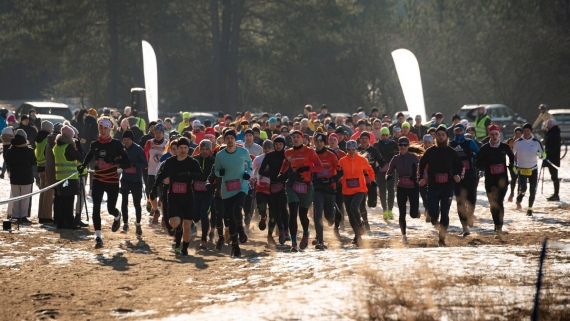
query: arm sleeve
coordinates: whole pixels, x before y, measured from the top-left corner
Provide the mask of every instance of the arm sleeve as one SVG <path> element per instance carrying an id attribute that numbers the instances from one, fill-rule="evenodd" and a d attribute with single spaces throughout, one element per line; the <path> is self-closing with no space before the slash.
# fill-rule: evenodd
<path id="1" fill-rule="evenodd" d="M 470 149 L 475 153 L 473 154 L 477 154 L 480 150 L 479 146 L 472 140 L 470 140 Z"/>
<path id="2" fill-rule="evenodd" d="M 393 160 L 398 156 L 394 156 L 391 161 L 390 160 L 388 171 L 387 169 L 386 175 L 391 175 L 394 171 L 396 167 L 396 162 Z"/>
<path id="3" fill-rule="evenodd" d="M 138 148 L 136 161 L 133 162 L 136 168 L 144 168 L 148 167 L 148 163 L 144 152 L 141 148 Z"/>
<path id="4" fill-rule="evenodd" d="M 288 170 L 290 166 L 288 161 L 286 160 L 288 159 L 284 159 L 280 171 L 281 174 L 285 174 Z"/>
<path id="5" fill-rule="evenodd" d="M 312 173 L 316 173 L 321 172 L 323 171 L 323 167 L 320 159 L 316 153 L 317 152 L 312 151 L 311 156 L 311 161 L 312 165 L 310 171 Z"/>
<path id="6" fill-rule="evenodd" d="M 161 183 L 162 185 L 163 180 L 167 178 L 169 176 L 169 172 L 168 165 L 165 160 L 165 163 L 160 168 L 156 175 L 155 181 L 153 186 L 152 187 L 153 190 L 156 190 Z"/>

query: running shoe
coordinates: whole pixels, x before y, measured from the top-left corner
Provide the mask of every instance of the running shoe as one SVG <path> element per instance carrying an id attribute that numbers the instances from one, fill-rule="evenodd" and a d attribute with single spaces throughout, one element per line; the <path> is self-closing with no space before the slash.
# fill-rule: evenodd
<path id="1" fill-rule="evenodd" d="M 268 235 L 267 239 L 268 245 L 270 245 L 275 246 L 276 244 L 275 240 L 274 240 L 273 236 L 269 235 Z"/>
<path id="2" fill-rule="evenodd" d="M 112 232 L 115 232 L 119 230 L 121 223 L 120 218 L 119 220 L 115 219 L 113 219 L 112 230 Z"/>
<path id="3" fill-rule="evenodd" d="M 559 195 L 557 194 L 555 194 L 547 198 L 547 201 L 560 201 Z"/>
<path id="4" fill-rule="evenodd" d="M 188 256 L 189 254 L 188 255 L 188 250 L 186 249 L 185 251 L 183 248 L 180 252 L 181 256 Z"/>
<path id="5" fill-rule="evenodd" d="M 261 231 L 265 230 L 266 226 L 266 220 L 265 218 L 261 218 L 258 224 L 258 226 Z"/>
<path id="6" fill-rule="evenodd" d="M 526 215 L 530 217 L 533 216 L 533 210 L 529 208 L 527 211 L 527 214 Z"/>
<path id="7" fill-rule="evenodd" d="M 215 249 L 216 251 L 220 252 L 222 249 L 224 242 L 224 237 L 222 236 L 220 236 L 216 244 Z"/>
<path id="8" fill-rule="evenodd" d="M 388 210 L 388 217 L 390 220 L 394 219 L 393 211 L 392 210 Z"/>
<path id="9" fill-rule="evenodd" d="M 243 227 L 238 230 L 239 239 L 240 243 L 244 244 L 245 243 L 248 241 L 248 237 Z"/>
<path id="10" fill-rule="evenodd" d="M 459 236 L 465 237 L 469 235 L 470 235 L 470 231 L 468 227 L 464 227 L 462 232 L 459 233 Z"/>
<path id="11" fill-rule="evenodd" d="M 386 221 L 388 221 L 389 217 L 388 215 L 388 211 L 383 211 L 383 219 Z"/>
<path id="12" fill-rule="evenodd" d="M 138 237 L 141 237 L 142 235 L 142 228 L 140 223 L 135 223 L 136 228 L 136 232 L 135 232 Z"/>
<path id="13" fill-rule="evenodd" d="M 279 244 L 283 245 L 285 242 L 285 233 L 281 231 L 279 233 Z"/>
<path id="14" fill-rule="evenodd" d="M 324 241 L 319 243 L 318 242 L 315 246 L 315 249 L 318 250 L 323 250 L 327 249 L 327 248 L 324 243 Z"/>
<path id="15" fill-rule="evenodd" d="M 237 258 L 241 258 L 242 254 L 238 244 L 233 244 L 230 256 L 233 257 Z"/>
<path id="16" fill-rule="evenodd" d="M 285 241 L 290 241 L 292 240 L 290 235 L 288 231 L 285 231 Z"/>
<path id="17" fill-rule="evenodd" d="M 193 223 L 192 222 L 191 229 L 191 235 L 193 236 L 197 236 L 197 226 Z"/>
<path id="18" fill-rule="evenodd" d="M 175 255 L 177 255 L 181 254 L 181 248 L 179 247 L 175 247 L 174 251 Z"/>
<path id="19" fill-rule="evenodd" d="M 306 249 L 308 245 L 309 233 L 309 231 L 305 231 L 304 230 L 302 239 L 300 243 L 300 249 Z"/>
<path id="20" fill-rule="evenodd" d="M 123 227 L 121 234 L 122 232 L 122 234 L 126 234 L 128 232 L 129 228 L 128 224 L 124 224 Z"/>
<path id="21" fill-rule="evenodd" d="M 313 239 L 311 243 L 313 246 L 317 245 L 319 243 L 317 239 Z"/>
<path id="22" fill-rule="evenodd" d="M 103 247 L 104 245 L 102 239 L 103 238 L 97 237 L 96 238 L 96 242 L 95 249 L 99 249 Z"/>
<path id="23" fill-rule="evenodd" d="M 199 250 L 200 249 L 204 250 L 207 249 L 207 245 L 206 247 L 207 242 L 203 240 L 200 242 Z"/>
<path id="24" fill-rule="evenodd" d="M 447 246 L 444 240 L 440 239 L 439 241 L 438 239 L 438 246 L 443 247 L 447 247 Z"/>
<path id="25" fill-rule="evenodd" d="M 296 243 L 292 243 L 290 250 L 290 252 L 299 252 L 298 247 L 297 249 L 297 245 Z"/>
<path id="26" fill-rule="evenodd" d="M 497 240 L 502 241 L 502 230 L 499 230 L 495 231 L 495 234 L 494 239 L 499 239 Z"/>
<path id="27" fill-rule="evenodd" d="M 152 226 L 154 228 L 158 228 L 159 224 L 160 211 L 157 209 L 153 211 Z"/>
<path id="28" fill-rule="evenodd" d="M 401 243 L 406 244 L 408 244 L 408 240 L 406 235 L 403 235 L 401 241 Z"/>

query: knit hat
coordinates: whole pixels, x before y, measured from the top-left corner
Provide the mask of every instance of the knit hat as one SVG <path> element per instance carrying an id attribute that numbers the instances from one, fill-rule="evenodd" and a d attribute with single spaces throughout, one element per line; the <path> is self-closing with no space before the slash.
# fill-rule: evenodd
<path id="1" fill-rule="evenodd" d="M 14 132 L 14 130 L 12 126 L 8 126 L 4 128 L 1 133 L 3 135 L 8 135 L 12 137 L 15 135 Z"/>
<path id="2" fill-rule="evenodd" d="M 360 138 L 364 137 L 368 137 L 370 140 L 370 133 L 365 131 L 364 131 L 360 134 Z"/>
<path id="3" fill-rule="evenodd" d="M 208 148 L 208 149 L 212 149 L 212 144 L 210 140 L 208 139 L 204 139 L 200 142 L 199 146 L 201 147 L 204 146 Z"/>
<path id="4" fill-rule="evenodd" d="M 438 126 L 436 130 L 436 133 L 440 131 L 442 131 L 447 134 L 447 129 L 445 125 L 442 124 Z"/>
<path id="5" fill-rule="evenodd" d="M 164 132 L 165 129 L 163 124 L 161 123 L 157 123 L 154 128 L 155 132 L 158 131 Z"/>
<path id="6" fill-rule="evenodd" d="M 357 146 L 357 142 L 354 140 L 349 140 L 347 143 L 346 147 L 349 148 L 349 147 L 354 148 L 358 147 Z"/>
<path id="7" fill-rule="evenodd" d="M 15 116 L 14 114 L 10 114 L 6 119 L 7 122 L 15 122 L 16 118 L 15 120 Z"/>
<path id="8" fill-rule="evenodd" d="M 127 131 L 123 132 L 123 136 L 122 134 L 123 139 L 126 138 L 130 138 L 132 140 L 134 137 L 134 135 L 132 131 L 130 130 L 125 130 Z"/>
<path id="9" fill-rule="evenodd" d="M 282 126 L 280 131 L 283 132 L 289 132 L 289 128 L 286 126 Z"/>
<path id="10" fill-rule="evenodd" d="M 190 147 L 190 141 L 189 139 L 185 137 L 182 137 L 178 139 L 178 144 L 177 146 L 185 145 L 189 147 Z"/>
<path id="11" fill-rule="evenodd" d="M 429 134 L 425 134 L 423 137 L 423 142 L 429 142 L 433 143 L 433 137 Z"/>
<path id="12" fill-rule="evenodd" d="M 488 132 L 490 133 L 494 131 L 497 131 L 495 132 L 500 133 L 500 127 L 494 124 L 488 127 Z"/>
<path id="13" fill-rule="evenodd" d="M 201 126 L 201 122 L 198 120 L 193 120 L 195 121 L 191 124 L 194 126 Z"/>
<path id="14" fill-rule="evenodd" d="M 183 117 L 181 118 L 185 119 L 189 119 L 191 116 L 190 112 L 184 112 L 183 115 Z"/>
<path id="15" fill-rule="evenodd" d="M 90 115 L 92 115 L 96 117 L 98 116 L 98 115 L 97 111 L 93 108 L 89 108 L 91 109 L 88 109 L 87 113 Z"/>
<path id="16" fill-rule="evenodd" d="M 248 130 L 247 128 L 244 132 L 244 136 L 248 134 L 254 135 L 254 133 L 253 129 L 248 128 Z"/>
<path id="17" fill-rule="evenodd" d="M 225 131 L 223 135 L 224 138 L 228 136 L 233 136 L 234 138 L 238 138 L 237 137 L 235 130 L 231 129 L 230 129 L 226 131 Z"/>
<path id="18" fill-rule="evenodd" d="M 293 136 L 295 134 L 301 135 L 301 137 L 304 137 L 304 134 L 299 130 L 295 130 L 291 132 L 290 135 L 291 136 Z"/>
<path id="19" fill-rule="evenodd" d="M 402 131 L 401 128 L 402 127 L 396 126 L 393 127 L 393 132 L 401 132 Z"/>
<path id="20" fill-rule="evenodd" d="M 329 138 L 329 141 L 332 137 L 332 139 L 336 139 L 338 141 L 340 140 L 338 135 L 335 133 L 331 133 L 333 134 L 330 134 L 328 138 Z"/>
<path id="21" fill-rule="evenodd" d="M 28 120 L 29 119 L 27 115 L 22 115 L 20 119 L 20 123 L 21 122 L 25 120 Z"/>
<path id="22" fill-rule="evenodd" d="M 313 138 L 315 141 L 318 140 L 324 141 L 326 144 L 326 135 L 323 133 L 319 132 L 315 132 Z"/>
<path id="23" fill-rule="evenodd" d="M 347 136 L 347 134 L 342 126 L 338 126 L 335 130 L 336 135 L 337 134 L 341 134 Z"/>
<path id="24" fill-rule="evenodd" d="M 61 132 L 62 135 L 69 138 L 73 138 L 74 134 L 74 132 L 72 128 L 66 125 L 62 127 Z"/>
<path id="25" fill-rule="evenodd" d="M 26 140 L 27 138 L 27 133 L 22 129 L 18 129 L 16 132 L 16 136 L 21 136 L 25 138 Z"/>
<path id="26" fill-rule="evenodd" d="M 211 136 L 215 136 L 215 132 L 214 128 L 209 127 L 205 129 L 204 137 L 205 135 L 205 137 L 211 135 Z"/>
<path id="27" fill-rule="evenodd" d="M 366 120 L 362 119 L 361 119 L 357 122 L 357 126 L 364 125 L 368 124 L 367 123 Z"/>
<path id="28" fill-rule="evenodd" d="M 261 131 L 260 134 L 260 138 L 263 139 L 268 139 L 267 132 L 263 131 Z"/>
<path id="29" fill-rule="evenodd" d="M 274 145 L 276 143 L 281 143 L 286 144 L 286 141 L 284 137 L 282 136 L 277 136 L 273 141 Z"/>
<path id="30" fill-rule="evenodd" d="M 55 125 L 54 123 L 53 132 L 57 133 L 61 133 L 61 129 L 63 126 L 64 125 L 60 123 L 56 123 Z"/>
<path id="31" fill-rule="evenodd" d="M 54 127 L 52 123 L 49 121 L 42 121 L 41 126 L 41 130 L 49 132 L 52 132 Z"/>
<path id="32" fill-rule="evenodd" d="M 272 124 L 277 124 L 277 119 L 275 117 L 271 117 L 270 119 L 269 117 L 269 123 Z"/>
<path id="33" fill-rule="evenodd" d="M 410 128 L 410 124 L 407 122 L 403 122 L 405 123 L 402 123 L 401 127 L 404 128 L 404 127 L 409 128 Z"/>
<path id="34" fill-rule="evenodd" d="M 267 148 L 273 149 L 274 148 L 273 143 L 271 140 L 265 140 L 262 145 L 262 146 L 264 149 Z"/>
<path id="35" fill-rule="evenodd" d="M 523 126 L 523 130 L 526 129 L 528 129 L 532 131 L 532 125 L 529 123 L 525 123 Z"/>
<path id="36" fill-rule="evenodd" d="M 463 124 L 459 123 L 460 124 L 456 124 L 454 127 L 454 131 L 459 130 L 457 129 L 461 129 L 464 133 L 465 131 L 465 126 Z"/>
<path id="37" fill-rule="evenodd" d="M 390 133 L 390 132 L 389 128 L 385 127 L 383 127 L 382 129 L 381 127 L 380 134 L 383 135 L 389 135 Z"/>
<path id="38" fill-rule="evenodd" d="M 517 131 L 522 133 L 522 131 L 523 131 L 521 127 L 516 127 L 514 130 L 514 132 L 518 132 Z"/>

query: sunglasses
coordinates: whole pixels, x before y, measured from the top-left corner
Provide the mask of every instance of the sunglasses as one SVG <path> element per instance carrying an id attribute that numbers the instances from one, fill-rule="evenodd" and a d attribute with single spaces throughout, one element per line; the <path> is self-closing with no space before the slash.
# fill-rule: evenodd
<path id="1" fill-rule="evenodd" d="M 398 146 L 403 147 L 407 147 L 410 145 L 406 144 L 398 144 Z"/>

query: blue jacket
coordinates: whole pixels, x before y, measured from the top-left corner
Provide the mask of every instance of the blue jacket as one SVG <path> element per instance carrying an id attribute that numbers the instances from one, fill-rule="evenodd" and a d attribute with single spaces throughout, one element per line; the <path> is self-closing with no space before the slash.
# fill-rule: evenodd
<path id="1" fill-rule="evenodd" d="M 142 183 L 142 169 L 148 167 L 148 162 L 147 162 L 145 153 L 143 149 L 139 144 L 133 143 L 130 147 L 126 149 L 129 159 L 131 163 L 130 165 L 134 165 L 136 172 L 132 173 L 127 173 L 133 169 L 133 166 L 122 165 L 123 171 L 121 178 L 121 182 L 126 183 Z"/>

